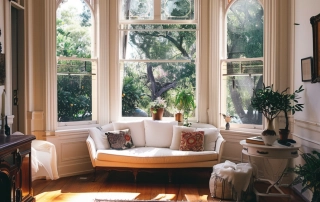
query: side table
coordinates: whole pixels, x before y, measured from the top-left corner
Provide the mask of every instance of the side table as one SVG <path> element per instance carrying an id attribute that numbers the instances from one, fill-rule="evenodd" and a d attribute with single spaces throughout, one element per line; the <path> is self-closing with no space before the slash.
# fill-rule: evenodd
<path id="1" fill-rule="evenodd" d="M 251 161 L 250 157 L 255 157 L 275 159 L 285 159 L 287 160 L 298 157 L 298 151 L 301 145 L 296 143 L 291 145 L 292 146 L 285 146 L 278 143 L 277 141 L 271 146 L 262 145 L 246 143 L 246 140 L 241 140 L 240 143 L 243 147 L 241 155 L 241 162 L 243 159 L 243 154 L 248 155 L 250 163 L 251 163 Z M 285 168 L 280 177 L 275 182 L 271 180 L 267 179 L 255 179 L 255 181 L 261 181 L 268 182 L 271 184 L 268 188 L 265 193 L 258 192 L 253 186 L 253 188 L 257 201 L 259 201 L 259 196 L 278 197 L 290 197 L 290 195 L 289 194 L 285 194 L 279 187 L 284 185 L 280 185 L 280 181 L 282 180 L 286 168 Z M 272 187 L 273 187 L 279 191 L 279 193 L 271 193 L 269 192 Z"/>

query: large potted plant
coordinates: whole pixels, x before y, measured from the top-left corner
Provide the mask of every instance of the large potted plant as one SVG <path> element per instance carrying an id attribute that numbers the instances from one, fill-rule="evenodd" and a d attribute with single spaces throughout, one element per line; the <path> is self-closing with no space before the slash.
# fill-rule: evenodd
<path id="1" fill-rule="evenodd" d="M 194 99 L 194 95 L 192 91 L 188 89 L 181 89 L 177 94 L 175 98 L 175 105 L 177 108 L 178 109 L 183 110 L 183 117 L 184 121 L 183 125 L 186 126 L 190 126 L 190 124 L 188 121 L 189 116 L 191 111 L 193 111 L 196 107 L 195 101 Z"/>
<path id="2" fill-rule="evenodd" d="M 304 153 L 300 156 L 304 159 L 305 163 L 304 165 L 298 164 L 300 165 L 297 165 L 293 168 L 289 168 L 289 171 L 293 171 L 297 175 L 293 181 L 291 185 L 294 185 L 302 183 L 302 187 L 301 192 L 302 193 L 309 189 L 309 190 L 313 192 L 313 196 L 311 202 L 316 202 L 320 201 L 320 153 L 316 151 L 312 151 L 312 153 Z"/>
<path id="3" fill-rule="evenodd" d="M 287 88 L 283 91 L 281 93 L 282 98 L 281 101 L 282 109 L 280 109 L 284 112 L 285 122 L 285 128 L 283 129 L 279 129 L 279 132 L 280 140 L 285 141 L 287 141 L 290 130 L 289 129 L 289 119 L 288 115 L 290 112 L 293 116 L 294 115 L 296 111 L 302 111 L 303 107 L 304 104 L 299 104 L 298 101 L 299 98 L 297 94 L 303 91 L 305 89 L 301 88 L 304 87 L 301 85 L 298 89 L 293 92 L 295 93 L 290 94 L 287 92 L 289 88 Z"/>
<path id="4" fill-rule="evenodd" d="M 262 137 L 264 140 L 265 145 L 272 145 L 273 143 L 276 139 L 277 138 L 275 130 L 273 120 L 278 116 L 282 109 L 281 102 L 282 97 L 280 93 L 278 91 L 274 91 L 273 89 L 273 85 L 269 86 L 265 86 L 265 84 L 262 85 L 264 86 L 260 89 L 255 89 L 253 95 L 253 97 L 251 101 L 251 106 L 260 113 L 262 113 L 267 120 L 267 127 L 262 133 Z"/>

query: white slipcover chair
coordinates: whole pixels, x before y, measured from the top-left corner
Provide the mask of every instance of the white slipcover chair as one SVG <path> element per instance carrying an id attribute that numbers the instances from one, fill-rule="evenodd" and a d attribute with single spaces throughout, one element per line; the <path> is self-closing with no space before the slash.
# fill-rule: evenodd
<path id="1" fill-rule="evenodd" d="M 31 144 L 31 154 L 32 176 L 32 180 L 43 178 L 54 180 L 59 178 L 57 168 L 57 161 L 56 150 L 55 145 L 47 141 L 43 140 L 33 140 Z M 24 134 L 20 132 L 16 132 L 11 135 L 24 135 Z"/>

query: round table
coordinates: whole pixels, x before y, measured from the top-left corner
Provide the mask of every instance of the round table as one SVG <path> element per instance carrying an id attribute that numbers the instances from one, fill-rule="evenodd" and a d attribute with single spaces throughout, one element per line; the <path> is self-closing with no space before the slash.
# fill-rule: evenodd
<path id="1" fill-rule="evenodd" d="M 250 163 L 251 163 L 251 161 L 250 157 L 255 157 L 275 159 L 292 159 L 298 157 L 298 151 L 301 145 L 297 143 L 292 144 L 289 146 L 281 145 L 276 140 L 272 146 L 269 146 L 249 143 L 246 143 L 246 140 L 241 140 L 240 143 L 242 146 L 241 161 L 243 161 L 243 154 L 248 155 Z M 268 188 L 266 192 L 264 193 L 259 192 L 253 187 L 254 193 L 255 191 L 257 201 L 259 201 L 259 196 L 282 197 L 290 197 L 290 195 L 288 194 L 283 193 L 283 192 L 279 187 L 285 185 L 280 185 L 280 181 L 282 180 L 284 173 L 287 167 L 286 167 L 277 181 L 273 181 L 268 179 L 255 179 L 255 181 L 265 181 L 270 183 L 271 184 Z M 276 188 L 279 192 L 280 193 L 271 193 L 269 192 L 272 187 Z"/>

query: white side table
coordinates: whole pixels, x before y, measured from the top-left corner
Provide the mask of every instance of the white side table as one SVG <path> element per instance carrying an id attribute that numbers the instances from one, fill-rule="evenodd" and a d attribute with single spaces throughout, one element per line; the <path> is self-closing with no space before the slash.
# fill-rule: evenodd
<path id="1" fill-rule="evenodd" d="M 241 140 L 240 143 L 243 147 L 241 155 L 241 162 L 243 159 L 243 154 L 248 155 L 249 157 L 249 162 L 250 160 L 251 162 L 250 157 L 257 157 L 275 159 L 290 159 L 298 157 L 298 151 L 301 145 L 296 143 L 295 144 L 291 144 L 291 146 L 286 146 L 279 144 L 276 140 L 275 143 L 271 146 L 262 145 L 246 143 L 246 140 Z M 259 196 L 280 197 L 290 197 L 290 195 L 288 194 L 283 193 L 283 191 L 278 187 L 283 186 L 278 183 L 282 180 L 284 173 L 285 169 L 281 175 L 275 183 L 274 181 L 267 179 L 255 179 L 255 181 L 265 181 L 270 183 L 271 184 L 268 188 L 265 193 L 258 192 L 255 188 L 253 188 L 254 192 L 255 192 L 257 201 L 259 201 Z M 279 192 L 280 193 L 269 193 L 269 192 L 272 187 L 276 188 Z"/>

